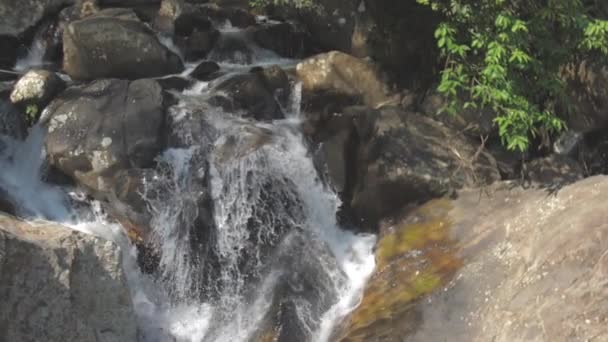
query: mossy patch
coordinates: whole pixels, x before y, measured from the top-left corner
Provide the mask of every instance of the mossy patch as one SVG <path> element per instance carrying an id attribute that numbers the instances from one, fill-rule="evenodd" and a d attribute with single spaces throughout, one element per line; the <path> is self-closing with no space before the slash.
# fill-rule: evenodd
<path id="1" fill-rule="evenodd" d="M 451 224 L 448 214 L 450 207 L 449 200 L 435 200 L 424 205 L 392 228 L 379 239 L 376 251 L 377 271 L 369 282 L 360 305 L 342 325 L 339 340 L 346 341 L 384 340 L 386 336 L 400 336 L 411 328 L 407 326 L 415 312 L 414 302 L 444 285 L 463 264 L 456 254 L 455 241 L 450 239 Z"/>

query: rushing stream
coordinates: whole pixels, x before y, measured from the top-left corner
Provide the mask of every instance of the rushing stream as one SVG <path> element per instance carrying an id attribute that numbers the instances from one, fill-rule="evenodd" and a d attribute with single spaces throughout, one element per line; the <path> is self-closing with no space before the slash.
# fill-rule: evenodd
<path id="1" fill-rule="evenodd" d="M 294 84 L 285 119 L 268 122 L 254 122 L 206 105 L 207 94 L 213 83 L 198 82 L 178 96 L 180 101 L 168 111 L 182 146 L 167 148 L 157 159 L 158 176 L 152 177 L 146 185 L 145 197 L 153 217 L 151 223 L 151 239 L 159 252 L 158 273 L 142 274 L 137 264 L 137 253 L 119 225 L 106 218 L 99 202 L 85 200 L 79 189 L 63 188 L 44 183 L 44 128 L 37 126 L 31 128 L 27 139 L 22 142 L 4 139 L 0 187 L 14 195 L 23 216 L 60 222 L 77 230 L 101 236 L 122 245 L 124 253 L 124 264 L 140 326 L 140 341 L 248 341 L 257 339 L 273 326 L 277 316 L 282 323 L 280 336 L 310 341 L 327 341 L 337 321 L 356 306 L 366 280 L 374 268 L 373 248 L 375 236 L 357 235 L 339 228 L 335 215 L 340 203 L 336 194 L 320 180 L 311 158 L 311 152 L 299 130 L 300 88 Z M 262 65 L 293 62 L 279 59 L 267 51 L 255 47 L 253 60 L 212 54 L 229 73 L 252 67 L 243 63 Z M 28 61 L 20 61 L 19 68 L 25 68 Z M 193 128 L 192 121 L 205 123 Z M 240 32 L 228 29 L 235 36 Z"/>

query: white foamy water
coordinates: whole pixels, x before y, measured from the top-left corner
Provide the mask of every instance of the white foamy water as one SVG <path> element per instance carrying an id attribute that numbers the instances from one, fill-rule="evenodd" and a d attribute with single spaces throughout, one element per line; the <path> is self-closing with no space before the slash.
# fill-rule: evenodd
<path id="1" fill-rule="evenodd" d="M 25 142 L 7 140 L 0 156 L 0 187 L 9 193 L 27 217 L 57 221 L 77 230 L 113 241 L 122 247 L 123 262 L 140 328 L 140 341 L 151 342 L 251 341 L 272 318 L 277 301 L 288 303 L 300 340 L 328 342 L 335 325 L 359 303 L 365 284 L 375 265 L 373 250 L 375 236 L 359 235 L 340 229 L 335 216 L 340 204 L 338 196 L 320 180 L 300 130 L 300 84 L 294 84 L 291 101 L 283 108 L 288 118 L 272 122 L 253 122 L 210 108 L 204 109 L 204 140 L 192 124 L 195 113 L 200 110 L 195 104 L 204 100 L 210 88 L 209 83 L 200 82 L 182 94 L 186 98 L 171 111 L 173 124 L 180 126 L 179 136 L 189 146 L 167 149 L 157 158 L 158 174 L 146 187 L 150 192 L 162 191 L 162 197 L 145 194 L 152 215 L 150 241 L 159 251 L 160 265 L 156 275 L 142 274 L 137 264 L 137 250 L 129 241 L 120 225 L 110 222 L 97 202 L 90 203 L 92 214 L 80 215 L 71 206 L 70 197 L 78 197 L 78 189 L 64 189 L 42 182 L 44 128 L 34 126 Z M 211 200 L 214 210 L 205 217 L 200 200 L 206 196 Z M 271 64 L 278 60 L 261 58 L 258 62 Z M 208 220 L 201 227 L 201 217 Z"/>

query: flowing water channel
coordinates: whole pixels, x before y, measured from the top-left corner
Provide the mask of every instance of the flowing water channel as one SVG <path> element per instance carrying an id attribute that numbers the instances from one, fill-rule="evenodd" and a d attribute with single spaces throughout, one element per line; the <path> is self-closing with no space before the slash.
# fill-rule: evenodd
<path id="1" fill-rule="evenodd" d="M 179 146 L 167 148 L 157 159 L 157 175 L 147 182 L 145 197 L 152 216 L 150 237 L 159 254 L 158 271 L 152 274 L 142 273 L 137 263 L 137 249 L 131 245 L 122 228 L 105 216 L 100 203 L 87 199 L 79 189 L 55 186 L 44 182 L 44 127 L 33 126 L 23 142 L 4 138 L 1 159 L 0 186 L 17 200 L 20 214 L 28 218 L 60 222 L 74 229 L 106 238 L 123 246 L 123 260 L 140 326 L 140 341 L 253 341 L 272 330 L 284 340 L 327 341 L 335 324 L 358 304 L 363 288 L 375 265 L 373 251 L 375 236 L 360 235 L 341 229 L 336 220 L 340 199 L 320 178 L 311 158 L 312 152 L 300 131 L 300 88 L 294 83 L 289 105 L 284 108 L 286 118 L 269 122 L 252 121 L 207 105 L 208 94 L 214 83 L 198 82 L 177 96 L 180 101 L 169 109 L 170 121 L 178 135 Z M 252 60 L 211 54 L 228 73 L 249 69 L 254 65 L 287 64 L 295 62 L 276 58 L 271 52 L 254 47 Z M 28 61 L 20 61 L 18 68 L 25 69 Z M 228 28 L 229 34 L 238 35 L 239 31 Z"/>

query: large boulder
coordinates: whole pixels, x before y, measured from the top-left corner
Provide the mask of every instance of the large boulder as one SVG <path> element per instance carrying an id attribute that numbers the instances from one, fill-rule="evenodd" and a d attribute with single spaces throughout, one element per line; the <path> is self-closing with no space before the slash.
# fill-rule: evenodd
<path id="1" fill-rule="evenodd" d="M 65 72 L 75 79 L 85 80 L 100 78 L 113 78 L 134 79 L 146 77 L 153 77 L 180 72 L 183 68 L 180 58 L 160 43 L 152 31 L 139 21 L 128 18 L 115 17 L 102 15 L 95 15 L 70 23 L 63 32 L 63 46 L 64 56 L 63 67 Z"/>
<path id="2" fill-rule="evenodd" d="M 389 87 L 383 81 L 376 67 L 369 62 L 338 51 L 334 51 L 309 58 L 298 64 L 296 69 L 298 78 L 302 83 L 304 93 L 327 93 L 352 97 L 358 99 L 360 103 L 365 104 L 371 107 L 376 107 L 389 102 L 392 100 Z"/>
<path id="3" fill-rule="evenodd" d="M 377 269 L 367 286 L 360 305 L 343 323 L 334 336 L 334 341 L 498 341 L 587 341 L 608 335 L 606 320 L 606 277 L 608 270 L 608 214 L 604 195 L 608 188 L 608 179 L 603 175 L 574 183 L 553 194 L 543 190 L 526 190 L 507 183 L 488 188 L 484 193 L 474 190 L 461 191 L 457 200 L 433 200 L 394 224 L 387 224 L 376 248 Z"/>
<path id="4" fill-rule="evenodd" d="M 29 224 L 0 214 L 0 299 L 4 303 L 0 307 L 0 341 L 98 341 L 117 342 L 137 340 L 137 323 L 121 261 L 121 250 L 113 243 L 54 224 L 46 223 Z"/>
<path id="5" fill-rule="evenodd" d="M 152 166 L 153 160 L 162 147 L 162 131 L 165 115 L 162 89 L 156 81 L 146 79 L 134 81 L 110 79 L 97 81 L 84 86 L 77 86 L 69 88 L 50 104 L 42 121 L 48 128 L 45 144 L 51 164 L 83 185 L 94 192 L 103 194 L 111 190 L 114 177 L 118 171 L 130 168 L 144 168 Z"/>
<path id="6" fill-rule="evenodd" d="M 339 184 L 347 185 L 344 198 L 346 203 L 350 203 L 355 224 L 364 228 L 374 228 L 380 219 L 392 214 L 406 204 L 419 203 L 426 200 L 452 193 L 456 189 L 468 186 L 479 186 L 488 184 L 501 179 L 495 159 L 484 150 L 482 145 L 473 144 L 461 134 L 425 116 L 415 113 L 403 111 L 397 107 L 386 107 L 376 110 L 363 107 L 356 107 L 344 111 L 344 117 L 340 119 L 337 132 L 344 132 L 344 128 L 353 130 L 350 135 L 340 140 L 349 145 L 334 147 L 342 149 L 345 156 L 343 163 L 328 163 L 330 176 L 341 175 L 344 180 L 338 179 Z M 329 133 L 330 141 L 339 135 Z"/>

